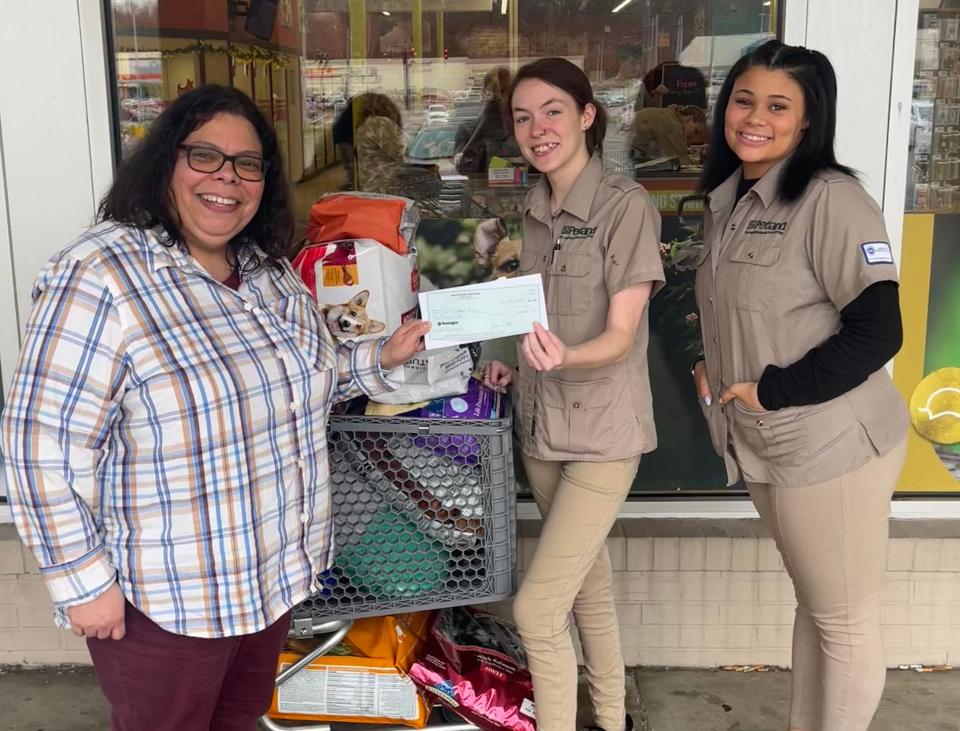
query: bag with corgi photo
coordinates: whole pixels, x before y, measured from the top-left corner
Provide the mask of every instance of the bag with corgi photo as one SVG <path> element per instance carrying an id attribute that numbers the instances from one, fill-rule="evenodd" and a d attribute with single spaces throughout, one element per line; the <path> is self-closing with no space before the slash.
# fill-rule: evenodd
<path id="1" fill-rule="evenodd" d="M 353 342 L 390 336 L 405 320 L 418 315 L 419 272 L 416 251 L 412 243 L 417 221 L 416 211 L 407 199 L 390 196 L 340 194 L 335 196 L 326 196 L 313 206 L 307 244 L 291 262 L 322 311 L 331 334 L 341 342 Z M 466 350 L 457 347 L 420 354 L 412 362 L 389 371 L 388 378 L 400 388 L 377 397 L 377 401 L 389 404 L 406 404 L 465 393 L 474 364 Z M 348 233 L 357 237 L 320 241 L 316 237 Z M 362 238 L 366 235 L 390 238 L 389 244 L 374 238 Z"/>
<path id="2" fill-rule="evenodd" d="M 372 239 L 357 239 L 308 244 L 300 251 L 292 263 L 320 307 L 332 336 L 341 341 L 360 341 L 380 338 L 390 334 L 405 321 L 417 314 L 419 279 L 415 252 L 398 254 Z"/>

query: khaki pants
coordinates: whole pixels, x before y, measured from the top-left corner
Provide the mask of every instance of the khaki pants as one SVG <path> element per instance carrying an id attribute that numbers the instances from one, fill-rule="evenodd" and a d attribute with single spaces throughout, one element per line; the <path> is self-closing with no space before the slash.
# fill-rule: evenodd
<path id="1" fill-rule="evenodd" d="M 545 731 L 571 731 L 575 728 L 577 697 L 577 664 L 568 619 L 571 609 L 580 636 L 596 723 L 607 731 L 622 731 L 625 720 L 625 673 L 612 585 L 612 570 L 605 541 L 634 478 L 641 458 L 600 463 L 543 461 L 524 456 L 523 461 L 535 498 L 544 519 L 536 550 L 514 602 L 514 616 L 521 636 L 533 681 L 538 729 Z"/>
<path id="2" fill-rule="evenodd" d="M 850 474 L 809 487 L 776 487 L 764 484 L 747 484 L 758 512 L 774 538 L 794 585 L 798 604 L 794 622 L 790 727 L 807 731 L 866 731 L 879 703 L 885 682 L 885 665 L 880 626 L 880 601 L 887 555 L 890 500 L 905 457 L 906 442 Z"/>

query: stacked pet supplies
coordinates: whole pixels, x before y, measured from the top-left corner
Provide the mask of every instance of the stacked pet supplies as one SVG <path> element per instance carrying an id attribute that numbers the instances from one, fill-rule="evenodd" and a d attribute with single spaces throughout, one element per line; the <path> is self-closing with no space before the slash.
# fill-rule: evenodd
<path id="1" fill-rule="evenodd" d="M 420 279 L 414 242 L 419 216 L 412 200 L 400 197 L 366 193 L 337 193 L 325 196 L 312 206 L 307 229 L 307 244 L 294 259 L 293 266 L 321 308 L 331 334 L 342 343 L 387 337 L 406 320 L 417 316 Z M 399 388 L 376 398 L 383 403 L 406 404 L 465 392 L 474 363 L 465 348 L 449 348 L 420 354 L 409 362 L 390 371 L 387 377 Z"/>
<path id="2" fill-rule="evenodd" d="M 367 404 L 367 413 L 333 415 L 329 421 L 328 446 L 336 551 L 331 566 L 319 577 L 320 589 L 300 606 L 316 618 L 362 617 L 391 612 L 505 598 L 513 589 L 513 479 L 510 418 L 505 418 L 501 396 L 471 377 L 475 361 L 467 347 L 455 347 L 420 353 L 407 364 L 389 371 L 386 377 L 400 388 Z M 387 336 L 417 312 L 418 272 L 414 240 L 418 219 L 412 201 L 400 197 L 365 194 L 333 194 L 320 199 L 311 210 L 307 245 L 294 260 L 294 266 L 324 312 L 331 334 L 343 344 Z"/>
<path id="3" fill-rule="evenodd" d="M 426 727 L 430 705 L 409 677 L 409 672 L 425 640 L 430 613 L 418 612 L 357 620 L 352 625 L 343 642 L 326 655 L 320 656 L 276 689 L 269 715 L 273 719 L 374 724 L 400 724 L 414 728 Z M 281 672 L 315 648 L 317 640 L 289 640 L 278 660 L 278 671 Z"/>

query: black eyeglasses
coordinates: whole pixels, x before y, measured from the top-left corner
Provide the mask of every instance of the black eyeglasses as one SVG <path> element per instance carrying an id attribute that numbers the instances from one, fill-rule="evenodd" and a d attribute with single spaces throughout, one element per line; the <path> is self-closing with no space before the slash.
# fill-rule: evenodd
<path id="1" fill-rule="evenodd" d="M 238 177 L 249 182 L 259 182 L 263 180 L 268 167 L 268 162 L 262 158 L 250 155 L 242 155 L 232 156 L 210 147 L 181 144 L 176 147 L 186 151 L 188 165 L 192 170 L 203 173 L 214 173 L 220 170 L 227 161 L 231 162 Z"/>

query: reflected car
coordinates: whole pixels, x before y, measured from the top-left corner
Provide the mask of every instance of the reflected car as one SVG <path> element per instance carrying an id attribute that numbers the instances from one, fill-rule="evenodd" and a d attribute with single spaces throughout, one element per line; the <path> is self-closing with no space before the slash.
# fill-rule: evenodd
<path id="1" fill-rule="evenodd" d="M 421 127 L 413 136 L 407 146 L 405 156 L 407 162 L 414 164 L 429 164 L 451 159 L 455 153 L 455 145 L 456 125 L 448 124 Z"/>
<path id="2" fill-rule="evenodd" d="M 601 90 L 596 93 L 596 98 L 607 107 L 616 107 L 625 104 L 627 100 L 625 95 L 620 92 Z"/>
<path id="3" fill-rule="evenodd" d="M 466 102 L 458 103 L 454 108 L 450 119 L 451 123 L 462 123 L 466 122 L 475 124 L 481 115 L 484 105 L 482 101 Z"/>
<path id="4" fill-rule="evenodd" d="M 120 100 L 121 116 L 121 121 L 146 122 L 152 122 L 161 114 L 164 108 L 164 103 L 162 99 L 153 97 L 137 98 L 130 97 Z"/>

